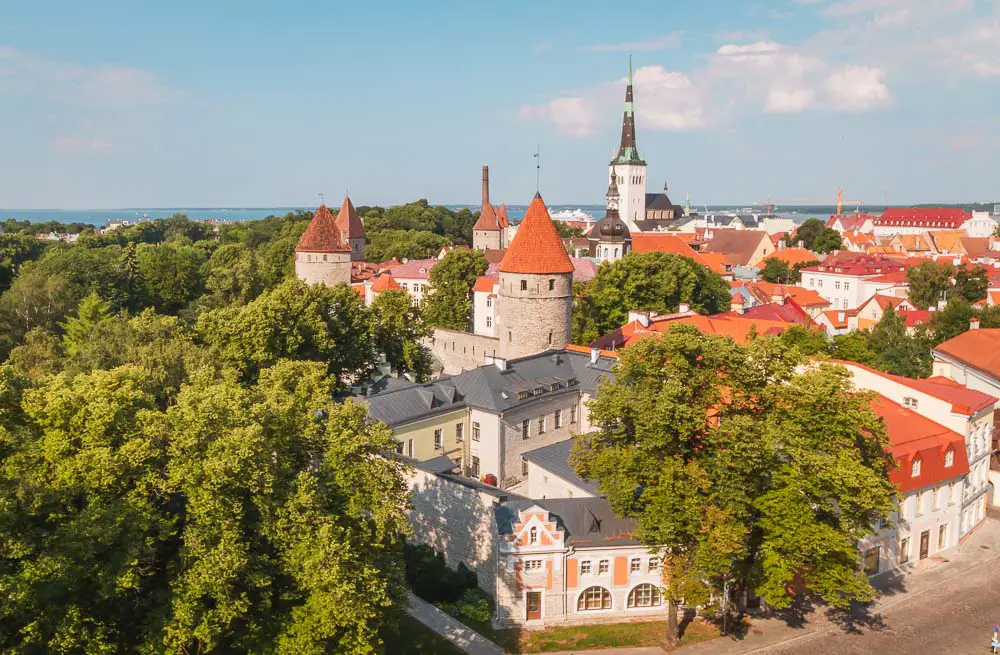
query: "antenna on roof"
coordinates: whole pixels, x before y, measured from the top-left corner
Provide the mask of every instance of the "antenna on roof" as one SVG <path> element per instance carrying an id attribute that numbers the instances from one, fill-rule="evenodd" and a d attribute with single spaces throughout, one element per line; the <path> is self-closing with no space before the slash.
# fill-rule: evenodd
<path id="1" fill-rule="evenodd" d="M 533 154 L 533 157 L 536 161 L 536 194 L 540 192 L 540 143 L 536 147 L 536 153 Z"/>
<path id="2" fill-rule="evenodd" d="M 317 194 L 321 201 L 321 205 L 325 205 L 325 197 L 324 193 L 321 192 Z"/>

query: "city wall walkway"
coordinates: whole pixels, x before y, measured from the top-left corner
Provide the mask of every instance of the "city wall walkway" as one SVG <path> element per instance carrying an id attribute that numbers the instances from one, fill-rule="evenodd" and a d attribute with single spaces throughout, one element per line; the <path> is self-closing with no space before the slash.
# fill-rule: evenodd
<path id="1" fill-rule="evenodd" d="M 442 611 L 411 593 L 409 597 L 410 606 L 408 614 L 438 634 L 447 639 L 470 655 L 504 655 L 503 649 Z"/>

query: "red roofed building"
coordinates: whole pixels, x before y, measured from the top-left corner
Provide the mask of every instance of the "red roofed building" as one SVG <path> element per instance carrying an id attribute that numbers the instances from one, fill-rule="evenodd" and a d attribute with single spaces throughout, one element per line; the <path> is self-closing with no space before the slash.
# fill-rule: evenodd
<path id="1" fill-rule="evenodd" d="M 366 234 L 362 221 L 358 215 L 349 197 L 345 196 L 343 203 L 336 217 L 336 225 L 340 232 L 341 241 L 351 248 L 351 257 L 353 261 L 364 261 Z"/>
<path id="2" fill-rule="evenodd" d="M 769 260 L 774 259 L 784 261 L 789 267 L 809 263 L 817 263 L 822 260 L 822 256 L 803 248 L 782 248 L 765 257 L 762 261 L 757 264 L 758 268 L 763 269 Z"/>
<path id="3" fill-rule="evenodd" d="M 887 208 L 882 215 L 873 221 L 874 231 L 875 236 L 889 236 L 897 234 L 917 234 L 932 230 L 953 230 L 963 228 L 965 222 L 971 218 L 971 214 L 960 208 Z"/>
<path id="4" fill-rule="evenodd" d="M 509 242 L 508 235 L 509 223 L 505 204 L 498 208 L 491 204 L 489 194 L 489 173 L 488 166 L 482 166 L 482 206 L 480 216 L 473 228 L 473 248 L 483 251 L 492 250 L 501 250 L 507 247 Z"/>
<path id="5" fill-rule="evenodd" d="M 488 274 L 477 278 L 473 288 L 473 309 L 474 333 L 496 337 L 497 305 L 497 300 L 499 293 L 500 278 L 498 273 Z"/>
<path id="6" fill-rule="evenodd" d="M 904 293 L 906 288 L 905 265 L 900 261 L 879 255 L 865 255 L 839 251 L 829 254 L 819 265 L 801 268 L 801 287 L 814 290 L 831 302 L 831 310 L 854 310 L 875 293 L 894 289 L 893 295 Z"/>
<path id="7" fill-rule="evenodd" d="M 688 306 L 682 304 L 679 312 L 673 314 L 657 315 L 646 312 L 630 312 L 630 322 L 589 345 L 594 348 L 613 351 L 628 347 L 637 339 L 666 332 L 675 325 L 682 324 L 693 325 L 706 334 L 720 334 L 728 337 L 741 344 L 747 343 L 753 335 L 777 335 L 795 324 L 784 320 L 777 320 L 747 317 L 733 312 L 708 316 L 699 315 L 691 311 Z"/>
<path id="8" fill-rule="evenodd" d="M 631 248 L 633 253 L 662 252 L 678 255 L 692 260 L 701 265 L 709 268 L 728 279 L 732 279 L 732 266 L 727 264 L 721 254 L 696 252 L 684 239 L 676 235 L 668 233 L 637 233 L 632 235 Z"/>
<path id="9" fill-rule="evenodd" d="M 857 214 L 837 215 L 831 215 L 827 222 L 826 226 L 839 232 L 843 235 L 848 232 L 871 233 L 874 228 L 874 221 L 878 218 L 873 215 L 855 213 Z"/>
<path id="10" fill-rule="evenodd" d="M 570 340 L 572 305 L 572 278 L 575 270 L 541 196 L 536 193 L 525 214 L 498 268 L 500 282 L 497 321 L 497 335 L 500 340 L 500 355 L 504 360 L 564 347 Z"/>
<path id="11" fill-rule="evenodd" d="M 321 205 L 299 240 L 295 249 L 295 268 L 296 276 L 308 284 L 324 284 L 331 286 L 340 283 L 351 284 L 351 247 L 342 240 L 334 216 L 325 205 Z"/>

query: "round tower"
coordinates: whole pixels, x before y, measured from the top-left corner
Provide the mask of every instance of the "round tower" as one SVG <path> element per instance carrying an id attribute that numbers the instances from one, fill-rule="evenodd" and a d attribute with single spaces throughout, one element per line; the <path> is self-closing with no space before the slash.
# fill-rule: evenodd
<path id="1" fill-rule="evenodd" d="M 298 242 L 295 251 L 295 268 L 296 276 L 308 284 L 324 284 L 331 286 L 339 283 L 350 284 L 352 248 L 342 240 L 333 215 L 325 205 L 321 205 Z"/>
<path id="2" fill-rule="evenodd" d="M 500 284 L 497 308 L 497 335 L 500 341 L 500 356 L 506 360 L 564 347 L 570 340 L 572 308 L 572 285 L 573 265 L 564 247 L 541 196 L 536 193 L 499 267 Z"/>

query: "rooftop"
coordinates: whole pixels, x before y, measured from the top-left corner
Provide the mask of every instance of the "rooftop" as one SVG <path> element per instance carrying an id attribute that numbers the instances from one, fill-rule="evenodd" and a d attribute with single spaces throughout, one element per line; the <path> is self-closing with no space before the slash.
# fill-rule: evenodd
<path id="1" fill-rule="evenodd" d="M 562 274 L 575 272 L 573 265 L 541 196 L 536 193 L 517 229 L 514 239 L 510 244 L 499 266 L 499 271 L 507 273 L 536 274 Z"/>
<path id="2" fill-rule="evenodd" d="M 583 479 L 578 475 L 570 463 L 569 458 L 574 439 L 569 439 L 524 453 L 522 457 L 526 460 L 541 467 L 571 484 L 595 495 L 598 494 L 597 484 Z"/>
<path id="3" fill-rule="evenodd" d="M 984 374 L 1000 382 L 1000 329 L 993 329 L 981 328 L 968 331 L 936 346 L 932 352 L 942 354 Z"/>
<path id="4" fill-rule="evenodd" d="M 565 544 L 578 547 L 597 547 L 605 545 L 634 545 L 640 542 L 634 537 L 635 525 L 634 520 L 617 516 L 606 499 L 601 497 L 592 498 L 550 499 L 509 499 L 494 506 L 494 516 L 499 535 L 512 535 L 515 523 L 519 523 L 518 512 L 537 506 L 549 511 L 551 518 L 565 534 Z"/>
<path id="5" fill-rule="evenodd" d="M 362 239 L 366 237 L 366 233 L 363 224 L 352 203 L 349 196 L 345 196 L 342 206 L 336 217 L 336 224 L 340 231 L 342 237 L 346 235 L 347 239 Z"/>
<path id="6" fill-rule="evenodd" d="M 330 253 L 335 252 L 351 252 L 351 247 L 341 239 L 340 231 L 336 224 L 335 218 L 325 204 L 319 207 L 314 216 L 298 241 L 295 251 L 300 252 Z"/>

